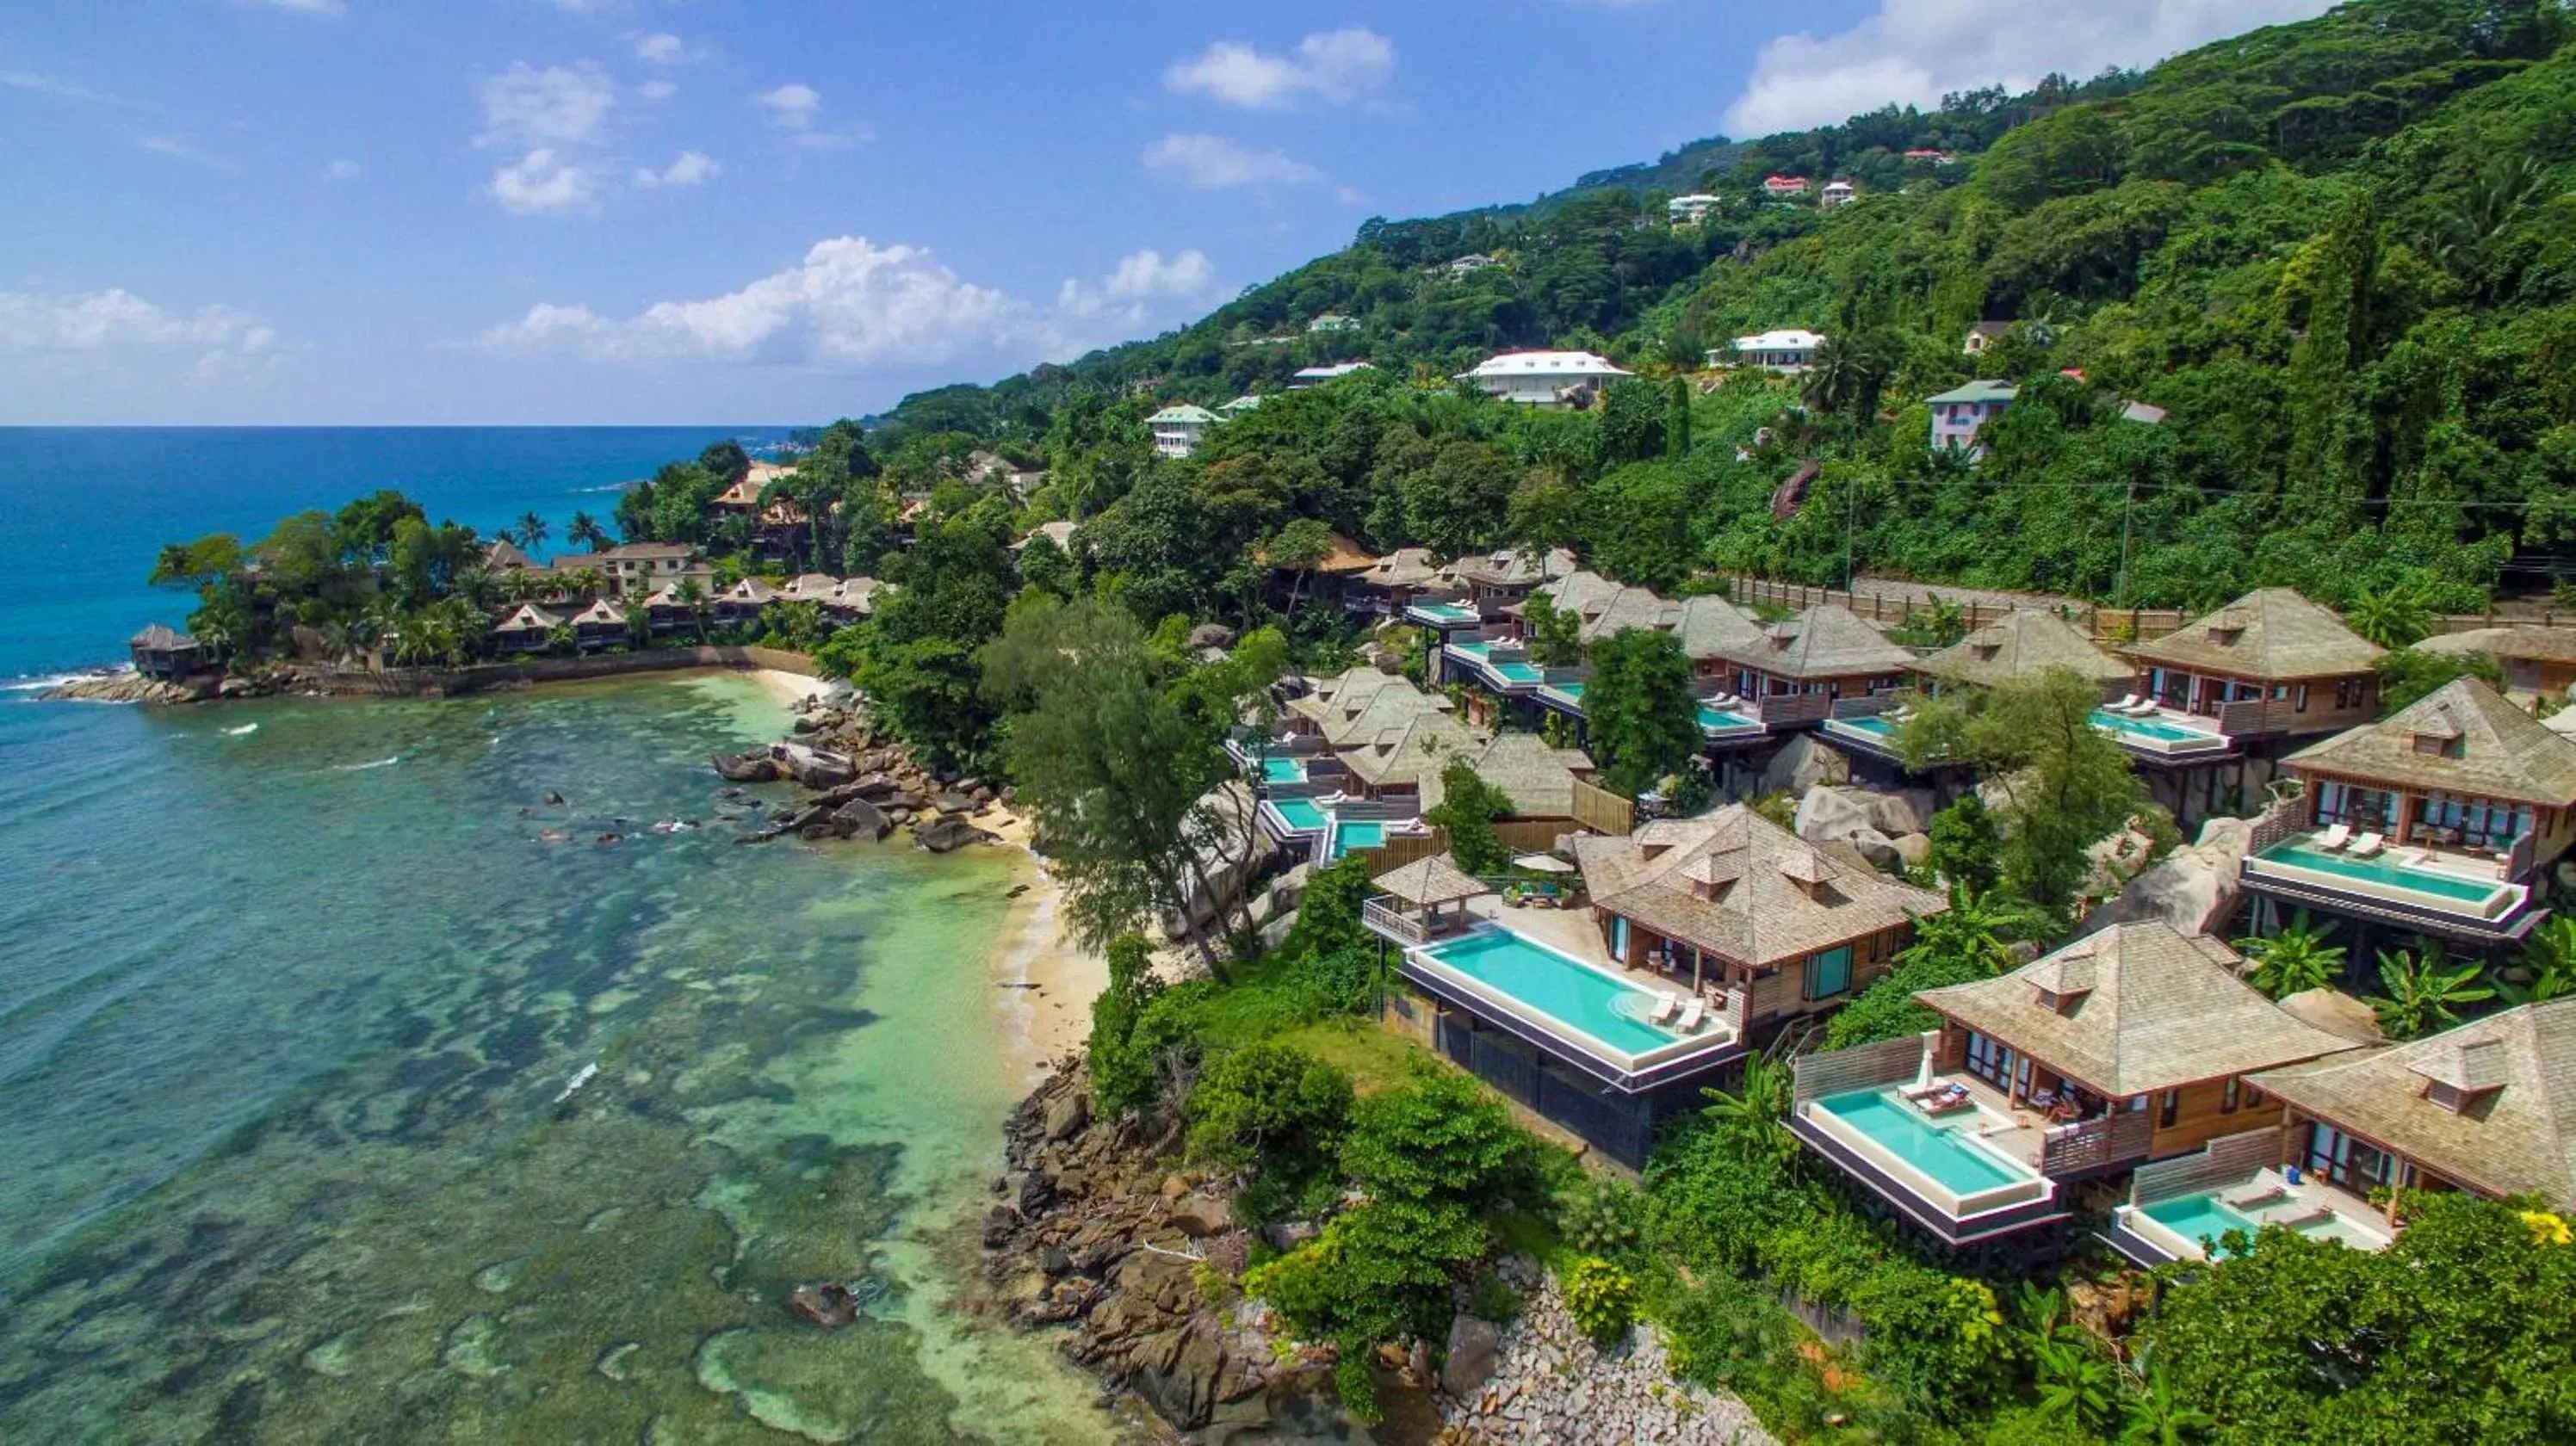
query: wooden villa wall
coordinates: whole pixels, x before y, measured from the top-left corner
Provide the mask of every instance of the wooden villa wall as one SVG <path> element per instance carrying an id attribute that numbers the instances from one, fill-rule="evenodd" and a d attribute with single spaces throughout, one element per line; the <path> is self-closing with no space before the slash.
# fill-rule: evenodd
<path id="1" fill-rule="evenodd" d="M 2154 1128 L 2148 1153 L 2157 1159 L 2196 1150 L 2213 1140 L 2251 1130 L 2277 1127 L 2284 1117 L 2283 1105 L 2266 1097 L 2260 1106 L 2242 1102 L 2246 1089 L 2239 1085 L 2240 1105 L 2232 1112 L 2222 1111 L 2225 1081 L 2214 1079 L 2181 1087 L 2176 1123 L 2169 1128 L 2159 1124 Z M 2161 1121 L 2162 1094 L 2149 1096 L 2148 1115 L 2151 1120 Z"/>

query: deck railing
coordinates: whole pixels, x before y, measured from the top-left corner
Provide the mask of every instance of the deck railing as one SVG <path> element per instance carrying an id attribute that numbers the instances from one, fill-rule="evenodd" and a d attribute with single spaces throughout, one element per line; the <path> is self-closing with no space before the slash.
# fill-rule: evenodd
<path id="1" fill-rule="evenodd" d="M 2046 1175 L 2070 1174 L 2144 1158 L 2152 1145 L 2153 1119 L 2147 1112 L 2126 1111 L 2078 1124 L 2051 1127 L 2043 1137 L 2038 1168 Z"/>
<path id="2" fill-rule="evenodd" d="M 1840 1050 L 1796 1056 L 1793 1061 L 1793 1099 L 1799 1102 L 1858 1090 L 1910 1081 L 1919 1075 L 1926 1044 L 1924 1036 L 1905 1036 Z"/>
<path id="3" fill-rule="evenodd" d="M 2136 1206 L 2202 1193 L 2244 1180 L 2265 1168 L 2278 1165 L 2286 1158 L 2285 1129 L 2275 1126 L 2215 1139 L 2195 1153 L 2141 1166 L 2134 1176 L 2128 1204 Z"/>
<path id="4" fill-rule="evenodd" d="M 1424 918 L 1404 913 L 1394 906 L 1377 899 L 1363 901 L 1363 924 L 1373 930 L 1415 945 L 1427 943 L 1432 935 Z"/>

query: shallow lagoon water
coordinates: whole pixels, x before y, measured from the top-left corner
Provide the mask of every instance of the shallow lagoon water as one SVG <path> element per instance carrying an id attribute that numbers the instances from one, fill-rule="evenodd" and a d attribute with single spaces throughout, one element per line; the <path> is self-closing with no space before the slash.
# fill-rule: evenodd
<path id="1" fill-rule="evenodd" d="M 779 712 L 746 678 L 601 683 L 480 700 L 156 710 L 0 703 L 0 1159 L 0 1440 L 1089 1441 L 1111 1434 L 1088 1385 L 1039 1341 L 986 1331 L 946 1307 L 966 1272 L 1002 1117 L 1026 1083 L 997 1040 L 989 961 L 1020 866 L 1006 854 L 935 859 L 893 846 L 733 846 L 706 754 L 778 732 Z M 786 1309 L 787 1289 L 811 1278 L 858 1280 L 877 1295 L 860 1325 L 824 1332 Z"/>

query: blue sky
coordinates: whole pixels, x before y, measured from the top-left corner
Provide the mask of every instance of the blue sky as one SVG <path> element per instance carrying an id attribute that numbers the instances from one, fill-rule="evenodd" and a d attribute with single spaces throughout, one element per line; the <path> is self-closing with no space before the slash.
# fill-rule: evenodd
<path id="1" fill-rule="evenodd" d="M 0 423 L 605 423 L 806 421 L 877 410 L 921 386 L 991 377 L 1183 322 L 1248 285 L 1345 243 L 1358 222 L 1523 198 L 1707 134 L 1755 134 L 1972 85 L 2147 61 L 2216 36 L 2325 9 L 2323 0 L 1429 0 L 1349 6 L 800 3 L 796 0 L 107 0 L 0 19 L 0 190 L 15 202 L 0 241 Z"/>

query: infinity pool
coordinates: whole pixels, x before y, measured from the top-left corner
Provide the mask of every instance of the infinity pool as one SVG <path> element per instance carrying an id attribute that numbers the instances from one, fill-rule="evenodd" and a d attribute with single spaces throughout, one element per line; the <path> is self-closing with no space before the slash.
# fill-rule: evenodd
<path id="1" fill-rule="evenodd" d="M 1490 928 L 1421 950 L 1425 956 L 1522 1005 L 1526 1009 L 1623 1054 L 1635 1056 L 1671 1045 L 1686 1037 L 1647 1022 L 1657 1000 L 1652 993 L 1501 928 Z"/>
<path id="2" fill-rule="evenodd" d="M 2115 714 L 2103 709 L 2095 709 L 2090 715 L 2090 720 L 2095 727 L 2167 744 L 2188 743 L 2202 743 L 2214 746 L 2223 742 L 2222 736 L 2208 731 L 2181 727 L 2146 717 L 2132 717 Z"/>
<path id="3" fill-rule="evenodd" d="M 1386 824 L 1376 821 L 1342 821 L 1337 819 L 1333 821 L 1331 857 L 1338 860 L 1353 851 L 1380 848 L 1385 842 Z"/>
<path id="4" fill-rule="evenodd" d="M 1697 709 L 1698 724 L 1703 731 L 1714 732 L 1741 729 L 1757 726 L 1752 720 L 1739 714 L 1702 704 Z"/>
<path id="5" fill-rule="evenodd" d="M 1269 757 L 1263 760 L 1263 777 L 1266 782 L 1277 783 L 1301 783 L 1307 780 L 1306 764 L 1295 758 Z"/>
<path id="6" fill-rule="evenodd" d="M 2305 840 L 2292 839 L 2261 852 L 2259 859 L 2481 906 L 2490 905 L 2507 886 L 2405 865 L 2384 854 L 2365 859 L 2317 848 Z"/>
<path id="7" fill-rule="evenodd" d="M 2257 1232 L 2257 1222 L 2211 1195 L 2201 1194 L 2160 1201 L 2140 1207 L 2138 1212 L 2173 1231 L 2185 1240 L 2201 1244 L 2204 1253 L 2216 1253 L 2218 1240 L 2228 1231 L 2240 1231 L 2250 1241 Z"/>
<path id="8" fill-rule="evenodd" d="M 1468 658 L 1481 668 L 1513 685 L 1536 685 L 1543 677 L 1543 669 L 1524 661 L 1495 662 L 1491 658 L 1492 643 L 1449 644 L 1451 650 Z"/>
<path id="9" fill-rule="evenodd" d="M 1878 1088 L 1827 1097 L 1816 1103 L 1901 1160 L 1919 1170 L 1955 1194 L 1962 1197 L 2031 1180 L 2031 1172 L 2014 1170 L 2003 1159 L 1975 1145 Z"/>
<path id="10" fill-rule="evenodd" d="M 1329 815 L 1309 798 L 1272 798 L 1267 801 L 1294 833 L 1320 832 L 1329 823 Z"/>

